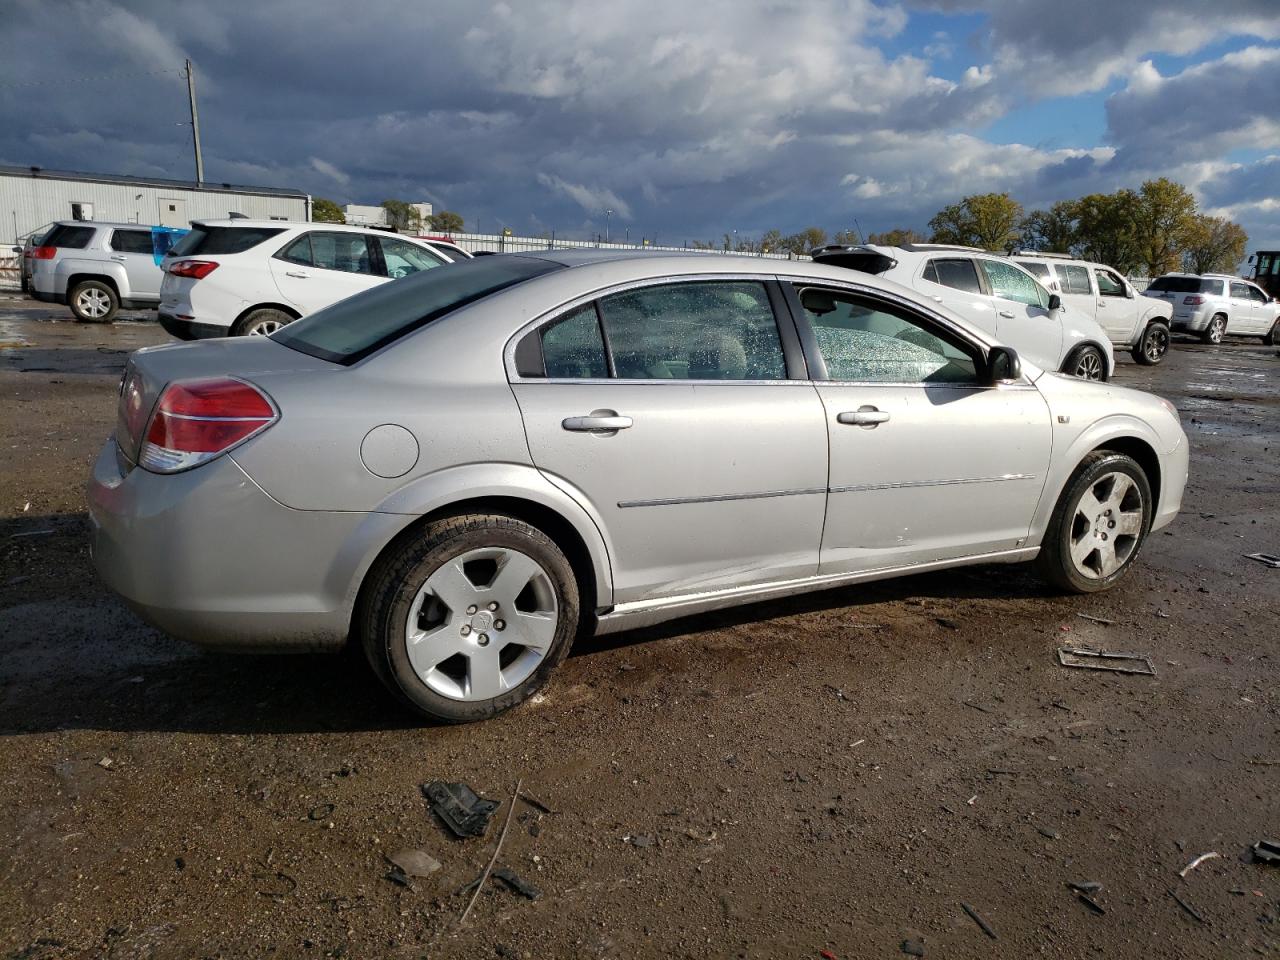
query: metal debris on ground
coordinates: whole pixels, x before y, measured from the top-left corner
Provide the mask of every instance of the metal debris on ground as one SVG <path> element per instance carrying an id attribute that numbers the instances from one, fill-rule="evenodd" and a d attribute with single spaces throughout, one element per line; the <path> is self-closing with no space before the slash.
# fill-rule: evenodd
<path id="1" fill-rule="evenodd" d="M 104 769 L 111 769 L 115 763 L 110 757 L 104 757 L 97 762 L 96 765 Z"/>
<path id="2" fill-rule="evenodd" d="M 964 911 L 980 928 L 983 932 L 993 940 L 998 939 L 997 934 L 987 921 L 969 904 L 961 902 L 960 905 Z"/>
<path id="3" fill-rule="evenodd" d="M 1057 651 L 1059 663 L 1065 667 L 1088 669 L 1151 676 L 1156 676 L 1156 671 L 1150 656 L 1132 653 L 1117 653 L 1072 647 L 1060 647 Z"/>
<path id="4" fill-rule="evenodd" d="M 1108 619 L 1084 613 L 1078 613 L 1077 617 L 1087 621 L 1103 625 L 1114 625 L 1115 621 Z"/>
<path id="5" fill-rule="evenodd" d="M 404 849 L 388 856 L 387 860 L 407 877 L 426 877 L 440 869 L 442 865 L 439 861 L 421 849 Z"/>
<path id="6" fill-rule="evenodd" d="M 1245 555 L 1247 559 L 1252 559 L 1272 568 L 1280 568 L 1280 556 L 1260 552 L 1251 554 Z"/>
<path id="7" fill-rule="evenodd" d="M 1170 889 L 1168 893 L 1185 912 L 1198 922 L 1207 925 L 1209 921 L 1179 896 L 1174 890 Z"/>
<path id="8" fill-rule="evenodd" d="M 1276 865 L 1280 865 L 1280 842 L 1269 840 L 1262 840 L 1252 846 L 1254 861 Z"/>
<path id="9" fill-rule="evenodd" d="M 1106 911 L 1102 906 L 1089 896 L 1080 892 L 1077 896 L 1080 901 L 1093 912 L 1099 915 L 1105 915 Z"/>
<path id="10" fill-rule="evenodd" d="M 1102 890 L 1103 886 L 1100 882 L 1092 881 L 1074 882 L 1076 881 L 1067 881 L 1066 884 L 1070 889 L 1080 894 L 1093 894 Z"/>
<path id="11" fill-rule="evenodd" d="M 482 837 L 487 829 L 490 819 L 499 806 L 498 802 L 481 798 L 465 784 L 439 781 L 432 781 L 422 786 L 422 790 L 429 802 L 432 810 L 459 838 Z"/>
<path id="12" fill-rule="evenodd" d="M 459 927 L 463 924 L 479 896 L 480 892 L 491 873 L 501 850 L 509 829 L 516 802 L 520 795 L 523 779 L 519 778 L 517 782 L 511 798 L 506 817 L 496 845 L 489 861 L 475 886 L 475 890 L 458 922 Z M 486 825 L 492 812 L 491 809 L 485 819 Z M 490 801 L 482 801 L 486 803 L 493 803 Z"/>
<path id="13" fill-rule="evenodd" d="M 1187 874 L 1204 862 L 1222 856 L 1216 851 L 1211 851 L 1198 856 L 1185 866 L 1178 874 L 1180 878 L 1185 878 Z"/>
<path id="14" fill-rule="evenodd" d="M 537 900 L 541 895 L 540 890 L 533 886 L 509 869 L 504 867 L 496 869 L 492 872 L 492 876 L 501 881 L 514 892 L 530 900 Z"/>
<path id="15" fill-rule="evenodd" d="M 521 791 L 520 798 L 528 804 L 544 814 L 551 816 L 557 815 L 555 811 L 546 804 L 534 796 L 526 789 Z"/>

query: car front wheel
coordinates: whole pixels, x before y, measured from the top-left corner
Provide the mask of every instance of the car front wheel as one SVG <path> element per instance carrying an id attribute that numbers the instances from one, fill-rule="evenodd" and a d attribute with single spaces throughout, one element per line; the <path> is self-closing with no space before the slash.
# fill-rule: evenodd
<path id="1" fill-rule="evenodd" d="M 1280 345 L 1280 316 L 1275 321 L 1270 329 L 1263 339 L 1263 343 L 1269 346 L 1276 345 Z"/>
<path id="2" fill-rule="evenodd" d="M 1064 372 L 1082 379 L 1097 381 L 1103 381 L 1107 380 L 1106 371 L 1106 362 L 1101 350 L 1094 346 L 1085 345 L 1073 352 L 1064 368 Z"/>
<path id="3" fill-rule="evenodd" d="M 517 518 L 494 514 L 456 516 L 434 522 L 396 544 L 372 571 L 357 628 L 369 663 L 386 686 L 413 710 L 435 721 L 458 723 L 490 718 L 521 703 L 539 689 L 567 653 L 579 625 L 579 594 L 573 570 L 562 551 L 543 532 Z"/>
<path id="4" fill-rule="evenodd" d="M 1129 456 L 1109 451 L 1097 451 L 1085 458 L 1067 485 L 1052 515 L 1038 559 L 1041 572 L 1050 583 L 1068 592 L 1087 593 L 1108 589 L 1123 577 L 1134 561 L 1150 529 L 1154 506 L 1149 481 L 1141 466 Z"/>
<path id="5" fill-rule="evenodd" d="M 1153 322 L 1147 327 L 1139 341 L 1133 350 L 1133 356 L 1136 362 L 1143 365 L 1155 365 L 1161 363 L 1168 351 L 1170 343 L 1170 330 L 1167 324 L 1163 322 Z"/>
<path id="6" fill-rule="evenodd" d="M 106 323 L 113 319 L 119 308 L 119 299 L 115 291 L 109 284 L 95 280 L 87 280 L 79 283 L 71 290 L 68 300 L 71 311 L 80 322 L 93 323 Z"/>

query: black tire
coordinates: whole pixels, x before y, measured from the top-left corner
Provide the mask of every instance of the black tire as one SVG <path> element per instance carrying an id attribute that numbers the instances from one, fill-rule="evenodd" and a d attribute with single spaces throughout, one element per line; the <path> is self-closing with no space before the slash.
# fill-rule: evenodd
<path id="1" fill-rule="evenodd" d="M 293 322 L 296 318 L 291 314 L 277 308 L 259 308 L 248 313 L 239 320 L 231 332 L 231 336 L 243 336 L 268 335 L 283 326 Z"/>
<path id="2" fill-rule="evenodd" d="M 94 280 L 84 280 L 76 284 L 68 293 L 67 301 L 71 311 L 79 322 L 88 323 L 108 323 L 114 318 L 119 309 L 120 303 L 118 295 L 112 286 L 102 281 Z"/>
<path id="3" fill-rule="evenodd" d="M 1201 335 L 1201 339 L 1203 343 L 1215 345 L 1220 344 L 1225 336 L 1227 324 L 1227 319 L 1225 315 L 1221 314 L 1215 314 L 1211 320 L 1209 325 Z"/>
<path id="4" fill-rule="evenodd" d="M 1171 340 L 1171 335 L 1169 327 L 1165 321 L 1161 320 L 1149 324 L 1132 351 L 1132 355 L 1135 361 L 1142 365 L 1158 365 L 1167 354 Z"/>
<path id="5" fill-rule="evenodd" d="M 1104 383 L 1107 379 L 1107 366 L 1105 357 L 1099 348 L 1090 344 L 1085 344 L 1072 351 L 1062 368 L 1062 372 L 1075 377 Z"/>
<path id="6" fill-rule="evenodd" d="M 391 547 L 370 572 L 356 621 L 356 634 L 376 675 L 398 700 L 422 716 L 444 723 L 461 723 L 489 719 L 523 702 L 538 690 L 569 651 L 580 624 L 578 583 L 568 559 L 552 540 L 540 530 L 516 518 L 499 514 L 472 514 L 442 518 L 405 537 Z M 524 680 L 501 695 L 487 700 L 464 700 L 447 697 L 429 687 L 410 664 L 405 629 L 416 596 L 429 577 L 451 560 L 470 551 L 489 548 L 516 550 L 535 561 L 546 574 L 555 593 L 557 619 L 554 637 L 541 661 Z"/>
<path id="7" fill-rule="evenodd" d="M 1263 343 L 1269 346 L 1280 345 L 1280 318 L 1277 318 L 1268 332 L 1263 338 Z"/>
<path id="8" fill-rule="evenodd" d="M 1063 491 L 1050 519 L 1037 561 L 1040 573 L 1049 583 L 1067 592 L 1090 593 L 1108 589 L 1124 576 L 1135 561 L 1150 530 L 1155 507 L 1148 478 L 1138 463 L 1129 456 L 1111 451 L 1095 451 L 1084 458 Z M 1086 491 L 1097 495 L 1105 480 L 1115 474 L 1123 474 L 1132 479 L 1134 488 L 1140 498 L 1141 520 L 1130 544 L 1128 535 L 1111 533 L 1105 528 L 1106 520 L 1100 515 L 1102 540 L 1114 537 L 1112 550 L 1118 552 L 1121 538 L 1125 539 L 1126 555 L 1118 568 L 1104 575 L 1100 569 L 1089 577 L 1078 570 L 1072 555 L 1073 544 L 1082 544 L 1096 526 L 1086 525 L 1083 531 L 1077 522 L 1077 509 Z"/>

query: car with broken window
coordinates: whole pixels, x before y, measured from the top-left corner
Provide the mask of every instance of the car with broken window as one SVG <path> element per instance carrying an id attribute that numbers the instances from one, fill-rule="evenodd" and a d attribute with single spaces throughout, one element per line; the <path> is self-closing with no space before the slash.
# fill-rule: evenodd
<path id="1" fill-rule="evenodd" d="M 870 273 L 819 263 L 622 251 L 515 253 L 477 258 L 376 287 L 283 327 L 272 335 L 153 347 L 133 353 L 122 377 L 116 429 L 93 465 L 88 491 L 94 560 L 101 577 L 147 620 L 176 637 L 223 650 L 335 650 L 356 643 L 394 697 L 426 717 L 453 723 L 490 717 L 525 700 L 544 684 L 575 641 L 714 609 L 961 565 L 1033 562 L 1056 588 L 1084 593 L 1109 589 L 1131 571 L 1146 538 L 1177 516 L 1187 478 L 1188 444 L 1172 404 L 1149 394 L 1045 371 L 932 297 Z"/>
<path id="2" fill-rule="evenodd" d="M 1142 294 L 1119 272 L 1103 264 L 1075 258 L 1067 254 L 1017 250 L 1010 258 L 1035 275 L 1049 290 L 1059 293 L 1069 308 L 1096 319 L 1115 347 L 1129 351 L 1136 363 L 1154 366 L 1163 360 L 1169 349 L 1172 308 L 1167 301 Z"/>
<path id="3" fill-rule="evenodd" d="M 1086 379 L 1107 381 L 1115 368 L 1110 339 L 1091 313 L 1065 308 L 1062 296 L 1047 289 L 1030 272 L 1008 258 L 974 247 L 940 244 L 910 243 L 892 247 L 867 244 L 856 246 L 832 245 L 812 251 L 813 260 L 874 274 L 903 284 L 958 314 L 1044 369 L 1058 371 Z"/>

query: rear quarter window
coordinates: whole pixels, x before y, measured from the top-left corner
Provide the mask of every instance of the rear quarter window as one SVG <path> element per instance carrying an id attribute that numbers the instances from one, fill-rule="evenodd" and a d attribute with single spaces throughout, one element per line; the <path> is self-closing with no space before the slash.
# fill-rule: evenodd
<path id="1" fill-rule="evenodd" d="M 171 248 L 169 256 L 190 256 L 243 253 L 284 232 L 284 228 L 246 227 L 216 227 L 195 225 L 190 232 Z"/>
<path id="2" fill-rule="evenodd" d="M 93 227 L 87 227 L 60 225 L 54 227 L 44 238 L 42 245 L 68 249 L 83 249 L 87 247 L 93 238 L 95 230 Z"/>

